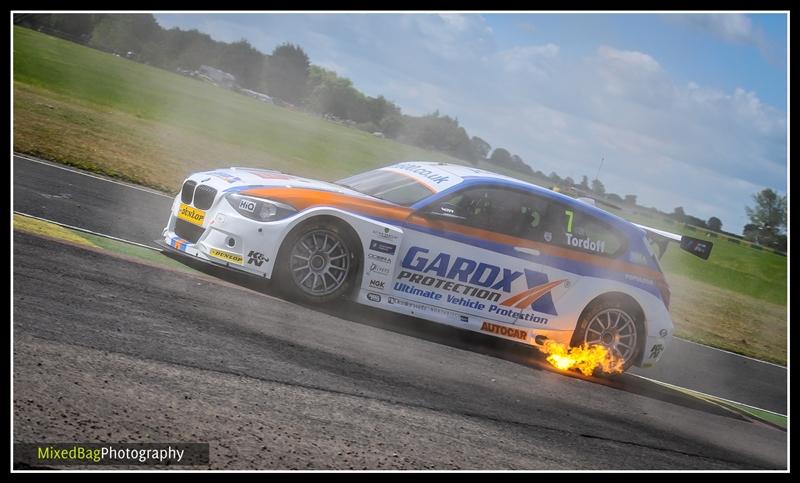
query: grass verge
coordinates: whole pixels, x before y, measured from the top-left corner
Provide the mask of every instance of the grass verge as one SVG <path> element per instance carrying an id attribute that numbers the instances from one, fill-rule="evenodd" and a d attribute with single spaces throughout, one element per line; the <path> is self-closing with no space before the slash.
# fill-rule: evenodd
<path id="1" fill-rule="evenodd" d="M 20 215 L 14 213 L 13 222 L 13 229 L 26 233 L 52 238 L 58 240 L 89 247 L 102 249 L 114 253 L 166 267 L 196 274 L 201 273 L 175 260 L 164 255 L 160 251 L 152 250 L 131 244 L 71 229 L 52 223 Z"/>
<path id="2" fill-rule="evenodd" d="M 678 386 L 647 378 L 643 378 L 649 381 L 661 385 L 688 395 L 720 406 L 729 410 L 783 429 L 787 429 L 788 420 L 787 416 L 733 401 Z"/>

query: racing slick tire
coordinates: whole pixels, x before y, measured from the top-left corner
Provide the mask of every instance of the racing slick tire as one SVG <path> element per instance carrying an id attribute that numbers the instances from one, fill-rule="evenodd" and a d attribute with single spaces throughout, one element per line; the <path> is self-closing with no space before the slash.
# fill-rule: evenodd
<path id="1" fill-rule="evenodd" d="M 292 231 L 287 237 L 282 245 L 278 259 L 278 285 L 288 297 L 310 304 L 323 304 L 341 297 L 350 290 L 358 270 L 358 254 L 352 234 L 341 224 L 323 219 L 309 222 Z"/>
<path id="2" fill-rule="evenodd" d="M 641 338 L 644 337 L 641 327 L 641 311 L 631 302 L 615 296 L 607 296 L 596 300 L 589 304 L 580 317 L 572 337 L 571 346 L 576 347 L 583 344 L 596 345 L 602 345 L 617 358 L 622 359 L 622 372 L 626 371 L 638 358 L 641 346 Z"/>

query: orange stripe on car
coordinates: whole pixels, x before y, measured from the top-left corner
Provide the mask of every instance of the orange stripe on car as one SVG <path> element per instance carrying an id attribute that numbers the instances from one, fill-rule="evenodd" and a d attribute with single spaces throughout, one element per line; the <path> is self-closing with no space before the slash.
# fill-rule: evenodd
<path id="1" fill-rule="evenodd" d="M 518 308 L 525 308 L 533 304 L 537 300 L 565 281 L 562 279 L 533 287 L 503 301 L 500 305 L 507 306 L 515 306 Z"/>
<path id="2" fill-rule="evenodd" d="M 576 252 L 569 249 L 521 238 L 511 236 L 440 220 L 434 220 L 417 215 L 410 208 L 393 204 L 335 192 L 306 188 L 255 188 L 241 192 L 245 195 L 267 198 L 282 202 L 301 210 L 318 206 L 330 206 L 367 215 L 400 221 L 432 229 L 456 233 L 509 246 L 532 248 L 546 255 L 583 262 L 610 270 L 638 275 L 660 282 L 664 281 L 663 273 L 621 260 L 585 253 Z"/>

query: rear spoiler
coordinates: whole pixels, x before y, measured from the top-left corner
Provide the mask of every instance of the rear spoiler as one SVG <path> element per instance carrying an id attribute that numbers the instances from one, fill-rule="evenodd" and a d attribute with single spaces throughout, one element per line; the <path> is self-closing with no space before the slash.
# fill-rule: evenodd
<path id="1" fill-rule="evenodd" d="M 712 242 L 669 232 L 637 224 L 633 225 L 645 230 L 647 237 L 658 245 L 660 250 L 659 259 L 662 257 L 666 250 L 669 241 L 674 241 L 679 243 L 681 249 L 690 253 L 704 260 L 707 260 L 711 252 L 713 246 Z"/>

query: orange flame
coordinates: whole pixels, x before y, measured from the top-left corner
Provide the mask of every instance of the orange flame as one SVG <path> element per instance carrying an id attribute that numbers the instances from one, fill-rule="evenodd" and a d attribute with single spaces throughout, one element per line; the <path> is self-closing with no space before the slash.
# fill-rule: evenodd
<path id="1" fill-rule="evenodd" d="M 547 340 L 539 349 L 549 356 L 545 359 L 555 367 L 561 370 L 578 369 L 584 376 L 589 376 L 598 368 L 607 373 L 621 373 L 623 369 L 623 361 L 615 357 L 602 345 L 590 345 L 584 344 L 578 347 L 570 347 L 552 340 Z"/>

